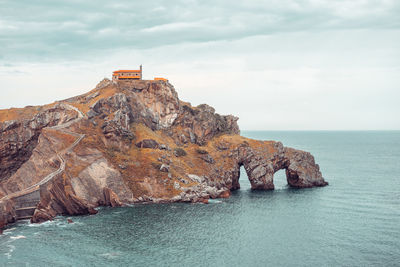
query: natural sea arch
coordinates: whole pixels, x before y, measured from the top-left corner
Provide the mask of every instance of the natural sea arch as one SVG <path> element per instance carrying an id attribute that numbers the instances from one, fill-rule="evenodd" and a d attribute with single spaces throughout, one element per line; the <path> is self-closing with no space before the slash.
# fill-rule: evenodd
<path id="1" fill-rule="evenodd" d="M 319 169 L 319 165 L 315 163 L 314 157 L 308 152 L 285 147 L 279 142 L 273 142 L 271 146 L 266 148 L 262 147 L 258 143 L 258 147 L 252 148 L 249 144 L 245 143 L 241 145 L 229 155 L 235 160 L 233 166 L 227 172 L 230 182 L 229 189 L 236 190 L 240 188 L 239 180 L 242 166 L 244 168 L 251 185 L 251 189 L 256 190 L 271 190 L 275 189 L 274 182 L 274 176 L 283 181 L 282 172 L 276 173 L 282 169 L 285 174 L 287 183 L 290 187 L 299 188 L 307 188 L 317 186 L 324 186 L 328 184 L 323 178 Z M 277 183 L 281 189 L 282 183 Z"/>
<path id="2" fill-rule="evenodd" d="M 269 189 L 283 189 L 290 186 L 288 182 L 287 176 L 286 173 L 286 169 L 279 169 L 274 173 L 272 178 L 273 184 L 274 187 Z M 250 189 L 251 187 L 251 180 L 248 176 L 246 171 L 243 165 L 240 165 L 239 174 L 239 178 L 238 182 L 241 189 Z"/>

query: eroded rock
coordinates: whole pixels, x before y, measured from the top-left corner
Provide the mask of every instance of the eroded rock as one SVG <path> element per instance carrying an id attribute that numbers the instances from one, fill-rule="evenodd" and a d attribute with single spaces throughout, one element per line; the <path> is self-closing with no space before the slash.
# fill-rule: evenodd
<path id="1" fill-rule="evenodd" d="M 62 179 L 54 179 L 49 184 L 43 185 L 40 189 L 40 202 L 32 218 L 31 217 L 31 222 L 36 223 L 45 221 L 53 218 L 58 215 L 78 215 L 95 214 L 98 212 L 93 208 L 95 207 L 90 205 L 86 201 L 77 197 L 74 193 L 70 191 L 70 185 L 64 183 Z"/>
<path id="2" fill-rule="evenodd" d="M 152 139 L 145 139 L 143 140 L 142 140 L 135 144 L 138 148 L 150 148 L 155 149 L 159 148 L 159 143 Z"/>
<path id="3" fill-rule="evenodd" d="M 0 229 L 3 229 L 7 224 L 15 222 L 17 217 L 16 214 L 15 210 L 15 206 L 12 200 L 5 199 L 0 201 Z"/>
<path id="4" fill-rule="evenodd" d="M 0 197 L 32 187 L 53 173 L 50 180 L 40 185 L 40 199 L 31 222 L 43 222 L 61 214 L 67 215 L 96 214 L 95 208 L 102 205 L 117 206 L 133 203 L 197 202 L 207 203 L 209 198 L 221 198 L 230 197 L 230 191 L 240 189 L 239 178 L 241 165 L 246 171 L 253 190 L 274 190 L 273 177 L 275 172 L 282 169 L 286 170 L 288 185 L 297 188 L 327 185 L 312 155 L 307 152 L 285 147 L 279 142 L 253 140 L 239 136 L 238 118 L 231 115 L 226 116 L 220 115 L 211 107 L 205 104 L 194 107 L 180 100 L 173 86 L 169 83 L 150 81 L 113 82 L 105 79 L 90 93 L 71 98 L 47 108 L 42 108 L 29 118 L 0 122 Z M 16 219 L 13 200 L 0 200 L 0 228 Z M 85 109 L 87 116 L 77 118 L 80 114 L 75 107 Z M 66 109 L 66 102 L 72 107 Z"/>
<path id="5" fill-rule="evenodd" d="M 268 147 L 264 150 L 256 149 L 245 143 L 238 147 L 235 152 L 238 166 L 244 166 L 253 190 L 267 190 L 274 189 L 273 178 L 274 173 L 282 169 L 286 169 L 287 181 L 290 186 L 298 188 L 306 188 L 316 186 L 324 186 L 328 184 L 323 178 L 319 169 L 319 165 L 315 163 L 314 157 L 308 152 L 285 147 L 279 142 L 273 142 L 273 153 L 267 153 Z M 232 184 L 238 184 L 239 174 L 237 177 L 233 177 L 233 181 Z M 236 189 L 234 185 L 232 189 Z"/>
<path id="6" fill-rule="evenodd" d="M 178 118 L 174 121 L 174 125 L 182 127 L 182 131 L 176 132 L 170 130 L 170 133 L 178 142 L 187 143 L 189 139 L 191 143 L 195 143 L 199 145 L 203 145 L 210 139 L 219 134 L 239 134 L 240 132 L 237 122 L 238 118 L 232 115 L 222 116 L 216 113 L 215 112 L 214 108 L 204 104 L 194 107 L 186 103 L 182 105 Z"/>

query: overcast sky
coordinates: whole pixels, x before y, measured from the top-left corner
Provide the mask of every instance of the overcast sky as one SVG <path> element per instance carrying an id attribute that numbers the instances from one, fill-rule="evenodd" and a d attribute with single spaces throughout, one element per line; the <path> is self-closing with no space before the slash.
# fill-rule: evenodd
<path id="1" fill-rule="evenodd" d="M 145 80 L 157 76 L 167 77 L 177 90 L 180 98 L 195 105 L 206 103 L 214 106 L 219 113 L 237 115 L 242 130 L 347 130 L 400 129 L 400 0 L 309 0 L 229 1 L 225 0 L 157 1 L 114 1 L 104 0 L 88 1 L 74 0 L 42 1 L 28 0 L 8 1 L 0 0 L 0 109 L 52 102 L 89 91 L 104 77 L 111 77 L 112 70 L 138 67 L 143 64 Z"/>

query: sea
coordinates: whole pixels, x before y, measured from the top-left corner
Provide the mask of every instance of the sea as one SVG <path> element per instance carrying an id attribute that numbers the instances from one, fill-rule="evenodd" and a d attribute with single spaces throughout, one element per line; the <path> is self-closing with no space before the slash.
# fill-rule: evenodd
<path id="1" fill-rule="evenodd" d="M 288 187 L 283 169 L 274 176 L 275 191 L 251 191 L 246 174 L 242 169 L 240 181 L 241 189 L 234 192 L 230 198 L 213 200 L 210 204 L 150 204 L 116 208 L 100 208 L 98 215 L 70 217 L 59 216 L 53 221 L 37 224 L 22 221 L 8 227 L 0 237 L 0 266 L 400 266 L 400 131 L 243 131 L 241 135 L 257 139 L 282 141 L 284 145 L 312 152 L 329 186 L 309 189 L 293 189 Z M 67 223 L 68 218 L 72 219 L 73 223 Z"/>

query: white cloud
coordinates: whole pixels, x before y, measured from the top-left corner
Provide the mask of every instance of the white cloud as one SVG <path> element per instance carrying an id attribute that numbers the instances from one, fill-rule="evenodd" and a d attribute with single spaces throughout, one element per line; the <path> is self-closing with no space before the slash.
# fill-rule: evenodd
<path id="1" fill-rule="evenodd" d="M 159 33 L 157 32 L 171 31 L 188 30 L 197 28 L 203 26 L 203 23 L 197 22 L 174 22 L 176 23 L 171 23 L 153 26 L 148 28 L 145 28 L 141 30 L 142 32 Z"/>
<path id="2" fill-rule="evenodd" d="M 231 1 L 225 0 L 213 1 L 212 5 L 203 1 L 168 1 L 167 5 L 162 1 L 132 1 L 112 2 L 104 0 L 93 2 L 63 1 L 43 1 L 34 4 L 30 1 L 3 1 L 0 10 L 0 34 L 10 38 L 0 38 L 3 59 L 12 62 L 40 61 L 45 53 L 47 60 L 64 60 L 73 58 L 78 59 L 86 56 L 91 57 L 87 50 L 100 54 L 104 49 L 115 50 L 128 47 L 142 49 L 180 43 L 234 40 L 255 36 L 279 34 L 283 32 L 316 31 L 325 31 L 341 29 L 370 29 L 400 28 L 398 13 L 400 9 L 400 2 L 396 1 L 359 0 L 349 1 L 308 0 L 296 1 L 292 0 L 282 1 L 275 0 L 265 1 Z M 66 49 L 55 49 L 59 44 L 67 45 Z M 10 45 L 11 42 L 25 45 Z"/>

